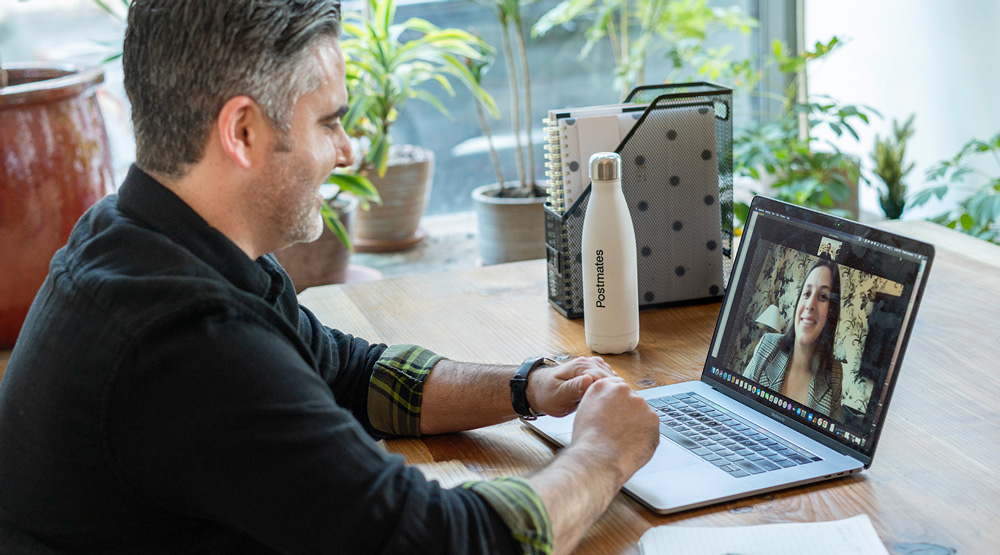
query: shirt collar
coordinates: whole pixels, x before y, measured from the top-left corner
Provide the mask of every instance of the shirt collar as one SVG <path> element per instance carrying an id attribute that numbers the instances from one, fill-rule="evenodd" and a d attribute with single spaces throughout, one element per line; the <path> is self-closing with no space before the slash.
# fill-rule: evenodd
<path id="1" fill-rule="evenodd" d="M 274 288 L 281 285 L 282 281 L 276 262 L 268 254 L 253 261 L 234 243 L 221 232 L 211 226 L 178 196 L 133 164 L 119 192 L 118 207 L 123 212 L 165 235 L 218 272 L 236 287 L 263 297 L 274 297 Z"/>

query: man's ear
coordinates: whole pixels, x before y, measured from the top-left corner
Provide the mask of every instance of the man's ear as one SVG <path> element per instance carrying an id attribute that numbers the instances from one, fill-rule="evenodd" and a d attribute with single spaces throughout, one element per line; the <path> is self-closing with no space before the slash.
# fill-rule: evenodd
<path id="1" fill-rule="evenodd" d="M 253 162 L 253 149 L 262 150 L 266 134 L 263 127 L 268 125 L 266 118 L 255 101 L 247 96 L 236 96 L 227 101 L 221 110 L 216 121 L 216 129 L 218 133 L 221 147 L 226 156 L 242 168 L 249 169 Z"/>

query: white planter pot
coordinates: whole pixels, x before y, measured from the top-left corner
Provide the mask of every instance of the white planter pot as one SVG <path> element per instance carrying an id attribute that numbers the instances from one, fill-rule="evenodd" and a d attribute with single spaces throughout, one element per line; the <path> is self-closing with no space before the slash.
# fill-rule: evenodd
<path id="1" fill-rule="evenodd" d="M 545 228 L 544 209 L 545 197 L 511 198 L 499 198 L 490 194 L 498 190 L 497 183 L 478 187 L 472 193 L 478 221 L 478 239 L 479 253 L 484 265 L 488 265 L 541 258 L 545 257 Z"/>

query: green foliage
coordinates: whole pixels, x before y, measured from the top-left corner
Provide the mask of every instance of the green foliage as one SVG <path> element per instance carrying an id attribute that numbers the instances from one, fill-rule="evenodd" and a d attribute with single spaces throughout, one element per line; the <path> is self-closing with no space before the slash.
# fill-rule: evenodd
<path id="1" fill-rule="evenodd" d="M 812 95 L 805 103 L 797 100 L 807 64 L 832 53 L 840 42 L 835 36 L 827 43 L 817 42 L 812 49 L 800 55 L 790 55 L 781 41 L 775 41 L 770 62 L 782 73 L 789 74 L 790 82 L 784 98 L 781 113 L 777 118 L 738 130 L 734 139 L 734 157 L 737 173 L 758 180 L 766 176 L 774 181 L 765 193 L 784 201 L 840 215 L 848 215 L 847 211 L 835 207 L 850 197 L 852 189 L 861 177 L 858 159 L 844 153 L 832 142 L 819 140 L 813 135 L 816 129 L 829 129 L 837 138 L 846 135 L 858 141 L 857 126 L 870 124 L 870 114 L 879 115 L 873 108 L 862 105 L 841 104 L 827 95 Z"/>
<path id="2" fill-rule="evenodd" d="M 913 122 L 915 116 L 911 115 L 902 126 L 893 119 L 893 136 L 883 139 L 876 134 L 875 147 L 872 156 L 875 166 L 873 171 L 883 181 L 880 187 L 880 202 L 883 210 L 889 219 L 898 219 L 901 215 L 905 206 L 905 199 L 907 187 L 903 180 L 914 168 L 915 163 L 906 164 L 905 160 L 907 143 L 914 133 Z"/>
<path id="3" fill-rule="evenodd" d="M 942 161 L 926 170 L 927 181 L 938 184 L 922 190 L 909 201 L 912 206 L 921 206 L 934 197 L 941 199 L 951 191 L 967 193 L 967 197 L 952 210 L 935 217 L 931 220 L 970 235 L 995 243 L 1000 244 L 1000 164 L 1000 133 L 985 141 L 974 139 L 965 144 L 954 158 Z M 997 163 L 997 170 L 993 174 L 979 170 L 972 165 L 972 159 L 983 157 L 991 158 Z"/>
<path id="4" fill-rule="evenodd" d="M 353 104 L 344 121 L 345 128 L 353 137 L 366 139 L 361 171 L 373 167 L 383 176 L 387 168 L 390 143 L 390 129 L 408 99 L 417 98 L 430 104 L 450 118 L 449 112 L 433 91 L 425 86 L 434 82 L 449 96 L 455 96 L 452 79 L 463 85 L 493 113 L 498 113 L 492 97 L 478 85 L 461 59 L 480 59 L 481 40 L 460 29 L 442 29 L 423 19 L 413 18 L 394 24 L 396 8 L 395 0 L 367 0 L 372 15 L 366 19 L 360 14 L 348 14 L 343 24 L 344 38 L 341 43 L 347 66 L 347 85 Z"/>
<path id="5" fill-rule="evenodd" d="M 130 6 L 130 0 L 92 0 L 101 8 L 116 18 L 124 22 Z"/>
<path id="6" fill-rule="evenodd" d="M 586 33 L 587 42 L 579 57 L 585 58 L 596 43 L 607 36 L 613 49 L 616 65 L 615 89 L 626 93 L 637 85 L 643 84 L 646 64 L 655 55 L 660 54 L 670 61 L 673 71 L 666 81 L 675 80 L 684 69 L 693 68 L 701 76 L 710 80 L 731 79 L 739 86 L 754 79 L 750 61 L 732 62 L 727 59 L 732 47 L 706 48 L 704 42 L 710 34 L 719 30 L 735 30 L 747 36 L 758 23 L 738 7 L 712 7 L 707 0 L 563 0 L 539 20 L 532 29 L 536 35 L 546 34 L 552 27 L 578 19 L 590 19 L 592 22 Z"/>
<path id="7" fill-rule="evenodd" d="M 340 173 L 332 173 L 326 182 L 338 186 L 338 191 L 332 198 L 325 200 L 321 207 L 321 214 L 326 225 L 334 234 L 349 250 L 353 251 L 353 246 L 350 239 L 348 231 L 339 218 L 336 212 L 331 206 L 341 193 L 348 193 L 358 199 L 361 209 L 366 210 L 370 209 L 370 201 L 381 205 L 381 199 L 376 189 L 369 179 L 363 176 Z"/>

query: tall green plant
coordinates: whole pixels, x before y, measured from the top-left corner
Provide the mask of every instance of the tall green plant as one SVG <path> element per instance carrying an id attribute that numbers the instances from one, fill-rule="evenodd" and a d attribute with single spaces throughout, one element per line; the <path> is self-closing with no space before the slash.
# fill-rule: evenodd
<path id="1" fill-rule="evenodd" d="M 906 164 L 906 150 L 908 141 L 914 133 L 913 124 L 915 115 L 911 115 L 901 127 L 897 121 L 893 119 L 893 134 L 883 139 L 876 134 L 875 146 L 871 156 L 875 164 L 873 171 L 882 181 L 880 189 L 880 204 L 888 219 L 898 219 L 904 210 L 907 187 L 903 180 L 914 168 L 915 163 Z"/>
<path id="2" fill-rule="evenodd" d="M 502 193 L 505 183 L 502 168 L 497 151 L 495 147 L 486 112 L 481 102 L 475 100 L 474 106 L 480 126 L 487 141 L 491 161 L 497 181 Z M 477 84 L 482 85 L 485 74 L 491 66 L 493 61 L 493 54 L 484 48 L 482 52 L 483 57 L 477 60 L 466 59 L 466 64 Z"/>
<path id="3" fill-rule="evenodd" d="M 625 95 L 633 88 L 644 83 L 647 63 L 656 55 L 661 54 L 671 63 L 673 70 L 665 81 L 675 80 L 684 69 L 693 68 L 700 75 L 713 80 L 725 77 L 740 80 L 750 79 L 750 61 L 732 62 L 728 60 L 732 47 L 707 48 L 704 43 L 710 34 L 721 29 L 736 30 L 747 35 L 757 24 L 757 20 L 743 13 L 739 7 L 712 7 L 707 0 L 563 0 L 539 20 L 532 29 L 538 35 L 547 33 L 552 27 L 578 19 L 591 19 L 592 23 L 586 33 L 587 42 L 580 56 L 586 57 L 595 44 L 607 36 L 613 52 L 616 66 L 615 88 Z"/>
<path id="4" fill-rule="evenodd" d="M 1000 133 L 985 141 L 972 139 L 951 159 L 942 161 L 930 168 L 926 173 L 927 180 L 938 185 L 921 190 L 911 201 L 911 206 L 921 206 L 934 197 L 941 199 L 951 191 L 966 194 L 965 198 L 955 208 L 930 219 L 931 220 L 976 237 L 1000 244 L 1000 159 Z M 973 159 L 991 158 L 997 166 L 993 172 L 982 171 L 973 165 Z"/>
<path id="5" fill-rule="evenodd" d="M 369 15 L 348 14 L 343 24 L 344 38 L 341 43 L 347 64 L 347 86 L 352 98 L 352 105 L 344 120 L 345 129 L 353 136 L 364 140 L 363 155 L 360 171 L 376 170 L 379 175 L 384 175 L 387 167 L 391 142 L 390 130 L 409 99 L 416 98 L 429 103 L 451 119 L 450 114 L 432 90 L 425 86 L 434 82 L 451 97 L 455 95 L 452 78 L 463 85 L 494 114 L 498 114 L 493 98 L 477 84 L 462 60 L 467 58 L 478 59 L 481 55 L 478 46 L 486 46 L 476 37 L 460 29 L 442 29 L 423 19 L 411 18 L 401 23 L 395 23 L 396 5 L 394 0 L 367 0 Z"/>
<path id="6" fill-rule="evenodd" d="M 511 125 L 515 143 L 515 153 L 520 189 L 517 196 L 528 196 L 535 193 L 538 188 L 535 179 L 534 141 L 532 135 L 532 124 L 531 79 L 523 23 L 523 8 L 537 0 L 472 0 L 490 9 L 501 28 L 501 40 L 507 72 L 509 89 Z M 514 193 L 508 191 L 503 180 L 502 172 L 498 170 L 500 180 L 500 189 L 499 196 L 506 196 Z M 523 122 L 526 131 L 523 136 L 520 130 Z M 495 156 L 495 152 L 491 152 L 491 156 Z"/>

